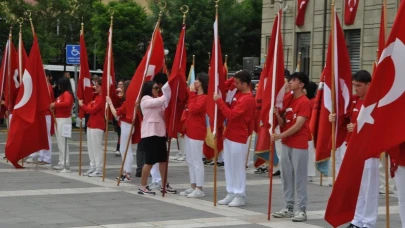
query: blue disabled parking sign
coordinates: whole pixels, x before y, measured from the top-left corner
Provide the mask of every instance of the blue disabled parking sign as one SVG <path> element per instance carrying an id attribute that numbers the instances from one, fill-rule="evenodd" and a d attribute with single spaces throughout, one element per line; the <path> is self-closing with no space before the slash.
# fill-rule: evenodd
<path id="1" fill-rule="evenodd" d="M 66 45 L 66 64 L 80 65 L 80 45 Z"/>

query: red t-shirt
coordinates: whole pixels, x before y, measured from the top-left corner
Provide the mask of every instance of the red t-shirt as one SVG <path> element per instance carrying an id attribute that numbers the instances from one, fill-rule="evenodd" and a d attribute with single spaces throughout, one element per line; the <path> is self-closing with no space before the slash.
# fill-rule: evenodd
<path id="1" fill-rule="evenodd" d="M 363 104 L 364 100 L 358 99 L 354 100 L 353 101 L 353 109 L 351 110 L 350 119 L 350 123 L 357 123 L 357 119 L 360 111 Z M 346 142 L 349 143 L 351 138 L 352 132 L 347 132 L 346 138 Z"/>
<path id="2" fill-rule="evenodd" d="M 55 117 L 58 118 L 70 118 L 71 116 L 72 109 L 73 105 L 73 98 L 71 94 L 69 92 L 65 91 L 64 93 L 59 96 L 56 100 L 55 105 Z"/>
<path id="3" fill-rule="evenodd" d="M 82 108 L 85 112 L 90 114 L 90 117 L 88 121 L 87 126 L 88 128 L 105 130 L 106 123 L 105 116 L 105 99 L 102 98 L 102 95 L 98 95 L 96 96 L 95 96 L 93 101 L 90 102 L 86 105 L 81 106 Z"/>
<path id="4" fill-rule="evenodd" d="M 126 112 L 127 107 L 127 103 L 125 100 L 116 111 L 117 116 L 119 117 L 119 121 L 121 122 L 125 122 L 129 124 L 132 124 L 132 120 L 127 119 L 126 116 L 127 110 Z"/>
<path id="5" fill-rule="evenodd" d="M 245 144 L 248 138 L 252 132 L 254 127 L 254 115 L 256 108 L 255 100 L 250 92 L 248 93 L 243 93 L 237 92 L 233 99 L 230 109 L 221 98 L 216 101 L 219 111 L 227 118 L 227 126 L 223 136 L 228 139 L 234 142 Z"/>
<path id="6" fill-rule="evenodd" d="M 55 98 L 54 96 L 54 92 L 51 84 L 50 83 L 46 84 L 48 85 L 48 89 L 51 100 L 51 103 L 54 102 Z M 48 109 L 45 113 L 45 115 L 51 115 L 51 111 Z"/>
<path id="7" fill-rule="evenodd" d="M 284 144 L 292 148 L 299 149 L 308 149 L 308 140 L 311 134 L 309 127 L 309 119 L 311 115 L 311 102 L 307 97 L 303 95 L 303 96 L 296 98 L 292 99 L 288 106 L 286 107 L 285 116 L 285 124 L 282 131 L 286 131 L 295 125 L 298 116 L 305 117 L 307 118 L 304 124 L 301 129 L 294 134 L 283 139 L 283 144 Z"/>
<path id="8" fill-rule="evenodd" d="M 190 138 L 196 140 L 205 140 L 207 132 L 207 128 L 205 120 L 206 112 L 207 95 L 203 94 L 197 95 L 193 92 L 189 92 L 189 97 L 187 105 L 188 111 L 187 109 L 186 130 L 186 135 Z"/>

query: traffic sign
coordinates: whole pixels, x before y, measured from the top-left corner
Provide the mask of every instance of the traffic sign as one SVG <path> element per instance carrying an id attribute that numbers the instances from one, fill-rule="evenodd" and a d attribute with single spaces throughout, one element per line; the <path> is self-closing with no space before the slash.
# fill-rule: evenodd
<path id="1" fill-rule="evenodd" d="M 75 65 L 76 64 L 80 64 L 80 45 L 66 45 L 66 64 L 71 64 Z"/>

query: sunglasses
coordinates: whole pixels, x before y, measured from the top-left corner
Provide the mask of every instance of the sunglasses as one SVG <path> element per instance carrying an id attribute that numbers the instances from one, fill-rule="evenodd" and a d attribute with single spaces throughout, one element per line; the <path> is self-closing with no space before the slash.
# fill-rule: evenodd
<path id="1" fill-rule="evenodd" d="M 152 88 L 156 90 L 159 91 L 159 87 L 158 86 L 155 86 Z"/>

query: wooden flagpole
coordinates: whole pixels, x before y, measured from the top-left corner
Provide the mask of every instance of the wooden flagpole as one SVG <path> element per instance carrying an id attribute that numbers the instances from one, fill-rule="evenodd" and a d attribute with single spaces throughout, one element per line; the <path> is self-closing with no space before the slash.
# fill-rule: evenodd
<path id="1" fill-rule="evenodd" d="M 7 117 L 8 124 L 6 140 L 7 141 L 9 135 L 10 123 L 11 123 L 10 118 L 10 113 L 9 106 L 11 103 L 10 88 L 11 84 L 10 79 L 11 81 L 11 50 L 12 32 L 12 24 L 11 22 L 10 28 L 8 46 L 8 54 L 7 59 L 8 57 L 7 63 L 8 67 L 7 65 L 8 70 L 7 75 L 8 93 L 8 104 L 6 108 L 8 111 L 8 119 Z M 22 159 L 22 166 L 23 164 L 23 160 L 25 159 Z M 8 164 L 8 160 L 6 157 L 7 160 L 6 160 Z M 21 28 L 21 23 L 20 25 L 20 30 Z M 3 87 L 4 89 L 4 85 L 3 83 Z"/>
<path id="2" fill-rule="evenodd" d="M 336 96 L 335 92 L 336 90 L 334 69 L 335 65 L 334 63 L 335 59 L 335 35 L 335 21 L 336 17 L 335 12 L 335 0 L 332 0 L 331 9 L 331 46 L 332 44 L 331 53 L 331 88 L 332 108 L 331 113 L 336 115 L 335 110 Z M 331 134 L 332 140 L 332 181 L 333 185 L 334 185 L 336 177 L 336 169 L 335 171 L 336 165 L 336 121 L 331 123 L 332 125 L 332 130 Z"/>
<path id="3" fill-rule="evenodd" d="M 117 186 L 119 186 L 120 182 L 120 177 L 122 176 L 123 172 L 124 165 L 126 160 L 127 154 L 131 139 L 132 139 L 131 134 L 128 138 L 126 145 L 126 149 L 124 155 L 124 159 L 123 157 L 121 167 L 117 182 Z M 159 28 L 161 20 L 162 15 L 162 11 L 165 7 L 166 9 L 166 4 L 164 1 L 164 5 L 161 9 L 157 23 L 156 28 L 153 34 L 151 42 L 151 47 L 150 52 L 153 53 L 154 45 L 156 38 L 156 32 Z M 136 101 L 131 128 L 130 132 L 132 132 L 134 128 L 134 126 L 136 119 L 137 113 L 140 103 L 141 98 L 142 97 L 138 96 Z M 149 65 L 149 58 L 147 62 L 148 65 L 146 65 L 145 69 L 148 69 Z M 146 70 L 142 78 L 145 78 L 147 73 L 147 71 Z"/>
<path id="4" fill-rule="evenodd" d="M 110 79 L 109 75 L 111 74 L 111 64 L 112 46 L 112 42 L 113 22 L 113 16 L 114 12 L 113 8 L 110 8 L 109 11 L 111 20 L 110 21 L 110 32 L 109 36 L 111 36 L 111 43 L 109 40 L 108 51 L 107 56 L 108 54 L 107 72 L 106 77 L 107 75 L 107 85 L 105 85 L 107 89 L 107 93 L 106 96 L 110 96 L 109 92 L 110 86 Z M 107 146 L 108 132 L 108 122 L 109 112 L 110 110 L 108 106 L 107 106 L 105 110 L 105 117 L 106 121 L 104 139 L 104 156 L 103 163 L 104 161 L 103 168 L 102 179 L 103 183 L 105 181 L 106 171 Z"/>

